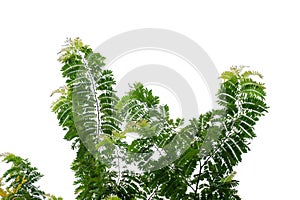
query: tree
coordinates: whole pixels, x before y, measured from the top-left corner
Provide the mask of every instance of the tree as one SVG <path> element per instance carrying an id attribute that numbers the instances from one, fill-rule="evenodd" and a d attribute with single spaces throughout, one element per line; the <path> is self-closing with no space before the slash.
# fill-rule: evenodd
<path id="1" fill-rule="evenodd" d="M 254 127 L 259 118 L 267 112 L 268 107 L 265 102 L 266 93 L 264 85 L 255 79 L 263 77 L 259 72 L 247 70 L 245 66 L 233 67 L 220 75 L 221 82 L 217 97 L 220 108 L 201 114 L 198 118 L 190 120 L 185 127 L 183 123 L 184 119 L 171 119 L 168 105 L 161 105 L 158 97 L 140 83 L 134 84 L 125 96 L 118 98 L 112 87 L 116 84 L 112 71 L 105 69 L 105 58 L 98 53 L 93 52 L 89 46 L 84 44 L 79 38 L 67 40 L 59 54 L 59 60 L 62 64 L 62 75 L 66 81 L 66 85 L 54 91 L 51 96 L 58 92 L 59 96 L 52 106 L 52 111 L 56 114 L 60 125 L 66 132 L 64 139 L 71 142 L 71 147 L 77 154 L 71 166 L 75 173 L 76 199 L 80 200 L 91 199 L 169 199 L 173 200 L 182 199 L 206 200 L 225 199 L 231 200 L 241 199 L 237 193 L 238 181 L 234 179 L 235 173 L 234 168 L 242 159 L 242 154 L 250 151 L 249 144 L 255 136 Z M 58 200 L 63 199 L 46 194 L 35 184 L 43 176 L 28 161 L 12 154 L 3 154 L 3 162 L 12 163 L 11 168 L 5 172 L 0 181 L 0 198 L 5 199 L 45 199 Z M 135 132 L 140 136 L 129 143 L 126 139 L 130 132 Z M 139 169 L 138 173 L 125 166 L 133 163 Z M 154 156 L 157 151 L 159 156 Z"/>
<path id="2" fill-rule="evenodd" d="M 188 126 L 182 127 L 182 119 L 170 119 L 168 105 L 159 105 L 159 97 L 153 96 L 152 92 L 139 83 L 135 84 L 127 95 L 118 100 L 113 89 L 115 82 L 111 71 L 103 69 L 105 58 L 94 52 L 78 38 L 73 40 L 68 39 L 65 46 L 60 53 L 59 61 L 63 63 L 62 74 L 66 81 L 66 85 L 60 97 L 53 107 L 53 111 L 58 115 L 59 123 L 67 132 L 64 138 L 73 142 L 72 148 L 77 151 L 77 156 L 71 168 L 76 172 L 77 199 L 100 199 L 112 195 L 116 195 L 122 199 L 160 199 L 164 198 L 173 199 L 239 199 L 236 188 L 239 182 L 233 179 L 234 173 L 233 169 L 242 159 L 242 154 L 249 151 L 249 142 L 255 137 L 254 126 L 260 117 L 266 113 L 268 108 L 265 102 L 265 84 L 255 81 L 253 77 L 263 78 L 261 74 L 255 71 L 248 71 L 243 67 L 233 67 L 221 75 L 222 82 L 217 96 L 220 109 L 211 111 L 201 115 L 196 119 L 191 120 Z M 98 148 L 110 144 L 116 145 L 120 151 L 138 153 L 153 152 L 153 147 L 163 148 L 176 137 L 182 137 L 176 144 L 168 148 L 169 152 L 178 150 L 183 143 L 190 143 L 188 147 L 174 163 L 158 170 L 137 174 L 133 174 L 127 171 L 112 171 L 104 160 L 92 156 L 86 146 L 96 151 L 95 147 L 91 147 L 89 141 L 98 141 Z M 122 140 L 128 132 L 134 131 L 143 134 L 159 130 L 155 124 L 160 123 L 159 134 L 154 134 L 136 139 L 130 145 Z M 156 112 L 156 120 L 151 119 L 151 113 Z M 83 107 L 76 99 L 87 102 Z M 91 132 L 86 134 L 86 130 L 91 128 Z M 120 129 L 122 123 L 125 129 Z M 85 126 L 89 123 L 94 125 Z M 151 165 L 155 165 L 154 160 Z"/>

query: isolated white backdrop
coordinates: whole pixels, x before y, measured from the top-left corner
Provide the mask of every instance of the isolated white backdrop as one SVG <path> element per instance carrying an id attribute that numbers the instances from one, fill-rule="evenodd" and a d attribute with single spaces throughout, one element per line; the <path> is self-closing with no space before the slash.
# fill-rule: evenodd
<path id="1" fill-rule="evenodd" d="M 58 125 L 55 115 L 49 111 L 52 100 L 49 96 L 52 91 L 63 84 L 56 55 L 66 37 L 80 37 L 94 48 L 111 37 L 123 32 L 140 28 L 160 28 L 172 30 L 183 34 L 195 41 L 206 51 L 215 64 L 220 73 L 233 65 L 248 65 L 264 74 L 268 95 L 267 99 L 271 108 L 269 113 L 259 121 L 256 127 L 257 138 L 251 144 L 251 152 L 243 156 L 243 161 L 236 169 L 238 173 L 236 177 L 240 182 L 239 193 L 244 200 L 269 199 L 299 199 L 298 195 L 300 175 L 298 170 L 300 166 L 299 157 L 299 103 L 298 105 L 300 54 L 300 7 L 296 1 L 232 1 L 182 1 L 168 0 L 162 1 L 154 0 L 146 2 L 137 0 L 119 1 L 29 1 L 11 1 L 1 1 L 0 6 L 0 91 L 0 152 L 11 152 L 29 159 L 45 176 L 40 182 L 43 189 L 50 193 L 61 196 L 68 200 L 74 199 L 72 182 L 74 173 L 68 168 L 75 155 L 70 149 L 70 144 L 62 139 L 64 133 Z"/>

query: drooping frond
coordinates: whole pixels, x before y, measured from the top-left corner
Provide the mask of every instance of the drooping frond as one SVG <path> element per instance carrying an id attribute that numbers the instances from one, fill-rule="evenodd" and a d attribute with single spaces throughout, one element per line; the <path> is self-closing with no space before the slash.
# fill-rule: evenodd
<path id="1" fill-rule="evenodd" d="M 4 172 L 3 177 L 0 177 L 0 195 L 1 199 L 5 200 L 16 199 L 29 199 L 36 200 L 45 199 L 45 192 L 41 191 L 39 187 L 35 184 L 43 175 L 37 171 L 37 168 L 31 166 L 31 163 L 27 159 L 23 159 L 20 157 L 10 153 L 6 153 L 8 154 L 3 155 L 3 162 L 11 164 L 10 168 Z M 7 184 L 5 189 L 2 188 L 2 180 Z"/>

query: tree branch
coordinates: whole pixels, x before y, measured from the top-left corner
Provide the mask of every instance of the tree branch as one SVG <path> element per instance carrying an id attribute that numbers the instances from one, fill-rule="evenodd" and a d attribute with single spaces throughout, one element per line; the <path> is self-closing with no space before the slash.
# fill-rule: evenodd
<path id="1" fill-rule="evenodd" d="M 200 167 L 199 168 L 198 177 L 195 190 L 194 191 L 194 195 L 195 193 L 194 198 L 197 199 L 197 195 L 200 179 L 200 177 L 203 165 L 202 166 L 201 161 L 199 161 Z"/>

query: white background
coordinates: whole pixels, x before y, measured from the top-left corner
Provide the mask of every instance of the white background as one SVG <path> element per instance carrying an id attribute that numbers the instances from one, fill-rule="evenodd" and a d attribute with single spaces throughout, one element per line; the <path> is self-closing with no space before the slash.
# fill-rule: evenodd
<path id="1" fill-rule="evenodd" d="M 162 28 L 172 30 L 183 34 L 197 42 L 211 57 L 220 73 L 233 65 L 248 65 L 264 74 L 268 95 L 269 113 L 259 121 L 256 127 L 257 138 L 251 144 L 251 152 L 243 156 L 243 161 L 237 168 L 237 179 L 240 180 L 239 193 L 244 200 L 287 199 L 299 199 L 299 135 L 299 101 L 297 97 L 299 92 L 300 42 L 300 7 L 296 1 L 196 1 L 155 0 L 147 1 L 113 1 L 11 1 L 1 1 L 0 6 L 0 88 L 1 92 L 0 105 L 0 152 L 11 152 L 27 158 L 45 175 L 41 182 L 42 188 L 48 192 L 61 196 L 68 200 L 73 200 L 73 175 L 69 167 L 75 154 L 70 150 L 70 144 L 62 139 L 64 133 L 58 125 L 55 115 L 49 111 L 52 100 L 49 96 L 52 91 L 63 84 L 60 72 L 60 64 L 56 61 L 58 52 L 66 37 L 80 37 L 94 48 L 114 35 L 134 29 L 143 28 Z"/>

